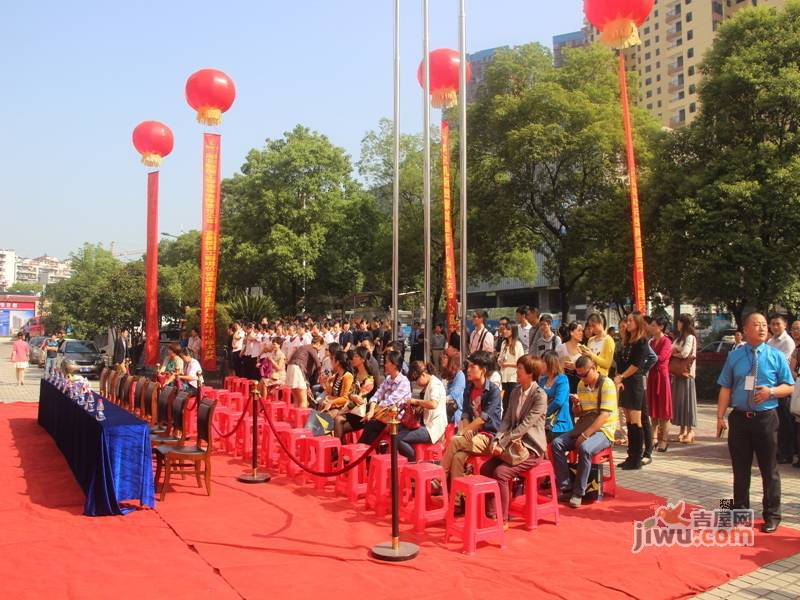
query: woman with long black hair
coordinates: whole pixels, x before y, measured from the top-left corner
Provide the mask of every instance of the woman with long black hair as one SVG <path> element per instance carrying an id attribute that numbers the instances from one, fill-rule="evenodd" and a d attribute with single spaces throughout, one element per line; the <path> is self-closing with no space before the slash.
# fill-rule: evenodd
<path id="1" fill-rule="evenodd" d="M 619 394 L 620 404 L 624 410 L 627 425 L 628 441 L 628 456 L 618 467 L 626 470 L 641 468 L 645 442 L 642 422 L 645 405 L 644 366 L 649 353 L 646 326 L 643 316 L 639 311 L 629 314 L 621 324 L 622 346 L 618 362 L 618 373 L 614 379 Z"/>
<path id="2" fill-rule="evenodd" d="M 511 393 L 517 385 L 517 362 L 525 353 L 522 343 L 518 340 L 518 329 L 516 325 L 514 326 L 504 326 L 502 336 L 503 336 L 498 357 L 498 362 L 500 369 L 503 411 L 507 409 Z"/>

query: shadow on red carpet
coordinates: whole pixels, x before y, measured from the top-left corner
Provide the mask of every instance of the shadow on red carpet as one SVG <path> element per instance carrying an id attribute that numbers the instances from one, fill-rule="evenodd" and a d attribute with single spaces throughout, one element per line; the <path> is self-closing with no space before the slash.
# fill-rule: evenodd
<path id="1" fill-rule="evenodd" d="M 0 492 L 0 527 L 12 537 L 0 550 L 0 563 L 9 568 L 12 597 L 61 597 L 102 598 L 109 584 L 122 591 L 114 597 L 168 597 L 321 598 L 473 598 L 521 596 L 564 598 L 586 597 L 667 599 L 688 597 L 797 552 L 800 532 L 784 527 L 771 536 L 757 534 L 753 548 L 650 548 L 633 555 L 633 522 L 650 517 L 663 500 L 657 496 L 624 490 L 616 497 L 576 510 L 564 509 L 558 527 L 546 522 L 530 533 L 515 524 L 507 533 L 505 550 L 491 544 L 481 545 L 474 557 L 461 554 L 458 540 L 443 544 L 443 526 L 429 528 L 424 535 L 414 535 L 403 525 L 403 538 L 421 545 L 420 556 L 412 562 L 389 565 L 369 558 L 369 548 L 389 539 L 389 518 L 379 520 L 359 502 L 353 505 L 329 489 L 321 493 L 277 475 L 268 485 L 245 485 L 235 480 L 245 465 L 224 455 L 215 457 L 211 497 L 197 487 L 194 478 L 178 479 L 155 511 L 142 510 L 124 517 L 91 518 L 79 516 L 83 497 L 53 442 L 35 423 L 35 406 L 7 405 L 0 413 L 0 468 L 13 475 Z M 10 544 L 27 543 L 32 552 L 19 553 Z M 35 591 L 29 579 L 47 570 L 49 577 L 34 579 Z"/>

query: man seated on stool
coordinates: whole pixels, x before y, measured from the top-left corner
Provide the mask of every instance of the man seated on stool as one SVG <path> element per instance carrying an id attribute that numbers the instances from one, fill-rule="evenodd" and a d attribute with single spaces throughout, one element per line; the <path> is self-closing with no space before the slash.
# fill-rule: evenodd
<path id="1" fill-rule="evenodd" d="M 593 360 L 587 356 L 581 356 L 575 363 L 576 373 L 580 380 L 576 395 L 571 396 L 573 411 L 579 418 L 573 430 L 563 434 L 553 440 L 552 445 L 553 454 L 552 458 L 560 491 L 559 501 L 569 501 L 569 505 L 574 508 L 580 507 L 588 482 L 593 456 L 612 445 L 617 424 L 617 394 L 613 379 L 600 375 Z M 578 465 L 575 480 L 571 484 L 567 455 L 570 450 L 578 450 Z"/>
<path id="2" fill-rule="evenodd" d="M 489 376 L 493 361 L 492 356 L 487 352 L 479 351 L 471 354 L 467 360 L 467 380 L 463 400 L 463 412 L 457 435 L 450 440 L 442 461 L 442 467 L 450 480 L 463 476 L 466 462 L 472 455 L 489 455 L 493 437 L 501 426 L 501 400 L 500 389 L 490 381 Z"/>

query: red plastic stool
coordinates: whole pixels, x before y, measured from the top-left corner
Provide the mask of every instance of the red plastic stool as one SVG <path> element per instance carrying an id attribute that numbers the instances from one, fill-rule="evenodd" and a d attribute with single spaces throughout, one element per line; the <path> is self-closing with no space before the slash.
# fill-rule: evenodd
<path id="1" fill-rule="evenodd" d="M 446 484 L 446 476 L 443 469 L 440 465 L 424 462 L 406 465 L 401 471 L 401 486 L 400 515 L 406 521 L 413 524 L 415 533 L 424 533 L 426 526 L 446 519 L 448 506 Z M 432 481 L 439 481 L 442 486 L 443 495 L 439 498 L 433 498 L 432 493 Z"/>
<path id="2" fill-rule="evenodd" d="M 277 466 L 280 454 L 280 447 L 277 441 L 275 432 L 273 434 L 273 428 L 267 424 L 262 433 L 262 441 L 260 450 L 261 458 L 261 463 L 270 468 Z M 274 422 L 274 430 L 279 434 L 282 432 L 287 432 L 292 428 L 288 423 L 282 422 Z"/>
<path id="3" fill-rule="evenodd" d="M 280 386 L 279 390 L 280 398 L 280 402 L 284 402 L 288 405 L 292 405 L 292 389 L 287 386 Z"/>
<path id="4" fill-rule="evenodd" d="M 217 401 L 217 406 L 216 410 L 219 410 L 221 408 L 228 408 L 230 405 L 230 391 L 225 389 L 216 389 L 214 395 Z"/>
<path id="5" fill-rule="evenodd" d="M 367 490 L 365 496 L 367 508 L 374 509 L 378 517 L 382 518 L 386 515 L 391 504 L 391 454 L 372 456 L 369 468 L 369 473 Z M 398 467 L 405 466 L 408 462 L 406 458 L 402 456 L 398 456 Z"/>
<path id="6" fill-rule="evenodd" d="M 508 510 L 510 514 L 518 515 L 524 518 L 527 531 L 538 527 L 538 521 L 551 516 L 557 525 L 559 518 L 558 494 L 554 470 L 551 461 L 544 461 L 524 473 L 524 487 L 525 493 L 522 502 L 512 500 Z M 550 496 L 544 495 L 539 488 L 540 481 L 549 477 L 550 483 Z"/>
<path id="7" fill-rule="evenodd" d="M 298 460 L 301 458 L 301 446 L 298 441 L 304 438 L 311 437 L 311 434 L 307 429 L 295 428 L 287 431 L 282 431 L 278 434 L 286 447 Z M 279 464 L 279 472 L 284 472 L 290 477 L 295 477 L 301 473 L 302 470 L 294 461 L 293 462 L 281 448 Z"/>
<path id="8" fill-rule="evenodd" d="M 253 420 L 252 416 L 244 416 L 242 424 L 237 431 L 235 435 L 236 439 L 234 451 L 234 456 L 240 456 L 245 459 L 252 457 L 253 424 Z M 259 420 L 258 425 L 258 433 L 259 439 L 263 438 L 264 428 L 269 426 L 263 420 Z"/>
<path id="9" fill-rule="evenodd" d="M 271 420 L 276 424 L 279 422 L 288 422 L 287 417 L 289 407 L 284 402 L 273 402 L 265 404 L 265 408 Z"/>
<path id="10" fill-rule="evenodd" d="M 426 444 L 414 444 L 415 456 L 417 462 L 436 462 L 442 460 L 444 450 L 441 444 Z"/>
<path id="11" fill-rule="evenodd" d="M 329 472 L 335 470 L 340 455 L 341 443 L 338 438 L 327 436 L 317 436 L 308 438 L 306 445 L 306 450 L 303 464 L 312 470 L 320 472 Z M 316 490 L 323 490 L 327 484 L 335 484 L 335 477 L 315 476 L 313 478 Z M 337 454 L 337 459 L 334 461 L 334 449 Z"/>
<path id="12" fill-rule="evenodd" d="M 300 428 L 304 427 L 312 411 L 310 408 L 301 408 L 292 406 L 288 406 L 288 413 L 286 419 L 293 427 Z"/>
<path id="13" fill-rule="evenodd" d="M 245 405 L 245 397 L 241 392 L 235 391 L 229 393 L 229 407 L 236 411 L 240 413 L 248 409 L 248 406 Z"/>
<path id="14" fill-rule="evenodd" d="M 498 482 L 493 479 L 479 475 L 469 477 L 462 477 L 454 479 L 451 483 L 449 506 L 446 522 L 445 543 L 453 536 L 461 537 L 463 544 L 463 553 L 474 554 L 478 542 L 495 540 L 504 548 L 504 533 Z M 494 495 L 495 519 L 491 520 L 485 515 L 485 501 L 487 495 Z M 457 519 L 454 515 L 456 500 L 462 494 L 465 498 L 465 516 Z"/>
<path id="15" fill-rule="evenodd" d="M 472 455 L 466 462 L 466 466 L 471 467 L 472 471 L 471 470 L 472 475 L 480 475 L 480 472 L 483 465 L 490 460 L 491 456 L 487 455 Z"/>
<path id="16" fill-rule="evenodd" d="M 235 391 L 235 381 L 239 378 L 236 376 L 227 376 L 224 378 L 223 385 L 224 389 L 228 391 Z"/>
<path id="17" fill-rule="evenodd" d="M 358 466 L 338 476 L 336 484 L 336 491 L 348 497 L 350 502 L 354 502 L 367 493 L 367 467 L 366 460 L 361 462 Z M 356 444 L 342 445 L 340 452 L 340 465 L 350 464 L 362 456 L 370 447 L 366 444 Z"/>
<path id="18" fill-rule="evenodd" d="M 607 463 L 609 467 L 609 475 L 608 479 L 603 478 L 603 495 L 616 496 L 616 488 L 615 467 L 613 453 L 613 449 L 609 447 L 593 455 L 591 465 L 600 465 Z M 578 453 L 574 450 L 569 452 L 568 461 L 571 465 L 577 463 L 578 457 Z"/>
<path id="19" fill-rule="evenodd" d="M 252 382 L 250 379 L 244 378 L 237 378 L 235 390 L 243 395 L 243 397 L 249 399 Z"/>
<path id="20" fill-rule="evenodd" d="M 345 439 L 346 445 L 357 445 L 360 437 L 361 431 L 353 431 L 345 434 Z"/>

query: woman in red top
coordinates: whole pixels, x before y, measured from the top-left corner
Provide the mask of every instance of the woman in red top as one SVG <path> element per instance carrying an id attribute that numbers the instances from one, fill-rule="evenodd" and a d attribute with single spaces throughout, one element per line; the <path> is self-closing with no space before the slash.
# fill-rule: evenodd
<path id="1" fill-rule="evenodd" d="M 658 359 L 657 363 L 652 367 L 647 376 L 647 398 L 649 414 L 656 427 L 657 435 L 657 451 L 666 452 L 668 445 L 668 432 L 669 422 L 673 414 L 673 408 L 671 386 L 669 370 L 669 362 L 672 352 L 672 342 L 665 334 L 667 323 L 666 319 L 662 317 L 655 317 L 649 325 L 651 339 L 650 344 Z"/>
<path id="2" fill-rule="evenodd" d="M 27 342 L 24 341 L 24 333 L 20 332 L 17 334 L 17 338 L 13 343 L 10 361 L 15 363 L 17 382 L 18 386 L 24 385 L 24 375 L 29 363 L 29 347 Z"/>

